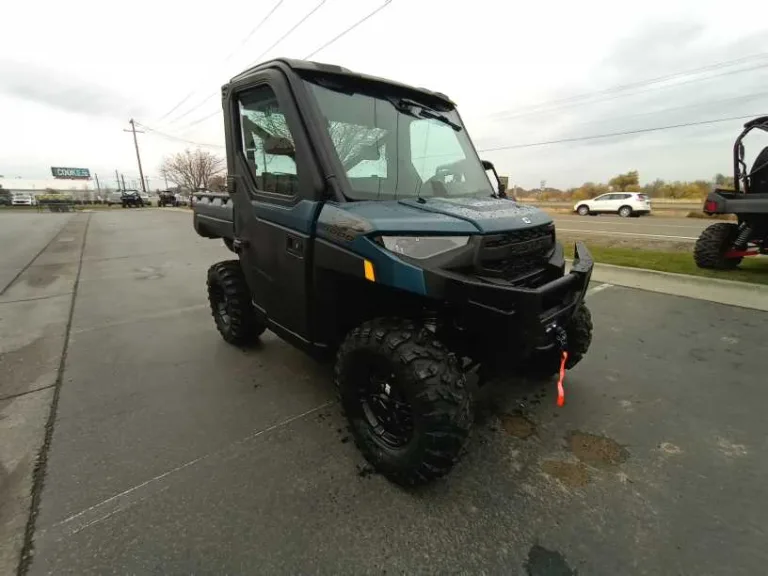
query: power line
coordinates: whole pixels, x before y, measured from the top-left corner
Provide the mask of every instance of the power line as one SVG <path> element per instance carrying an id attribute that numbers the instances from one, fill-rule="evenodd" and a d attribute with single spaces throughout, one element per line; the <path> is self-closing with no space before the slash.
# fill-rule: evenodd
<path id="1" fill-rule="evenodd" d="M 351 31 L 359 26 L 389 5 L 392 0 L 384 0 L 386 1 L 374 10 L 303 58 L 308 59 L 334 43 Z M 326 0 L 323 0 L 293 27 L 280 38 L 275 43 L 260 54 L 251 66 L 259 62 L 263 56 L 277 45 L 297 28 L 324 4 Z M 180 130 L 185 131 L 196 125 L 201 123 L 218 114 L 218 111 L 214 111 L 183 126 Z M 199 108 L 214 97 L 217 93 L 213 93 L 182 115 L 171 121 L 171 123 L 175 122 L 186 116 L 193 111 Z"/>
<path id="2" fill-rule="evenodd" d="M 740 120 L 763 115 L 761 114 L 752 114 L 748 115 L 693 122 L 671 125 L 624 131 L 602 134 L 538 142 L 510 145 L 479 149 L 478 152 L 489 152 L 540 146 L 589 140 L 595 139 L 608 138 L 616 136 L 630 135 L 672 129 L 694 126 L 711 124 L 729 121 Z"/>
<path id="3" fill-rule="evenodd" d="M 498 112 L 492 115 L 500 119 L 509 119 L 551 112 L 571 107 L 613 100 L 613 99 L 645 93 L 653 91 L 679 87 L 687 84 L 715 79 L 724 76 L 743 73 L 766 67 L 768 64 L 761 64 L 751 67 L 727 71 L 712 75 L 698 78 L 693 78 L 677 83 L 650 89 L 620 94 L 624 90 L 657 84 L 671 80 L 675 77 L 682 77 L 701 72 L 708 68 L 732 66 L 741 63 L 743 59 L 729 63 L 721 63 L 698 69 L 636 83 L 624 85 L 563 99 L 551 101 L 519 109 Z M 605 98 L 598 98 L 601 96 L 609 96 Z M 758 57 L 753 55 L 752 60 Z M 768 56 L 768 52 L 763 57 Z M 552 107 L 557 104 L 561 105 Z"/>
<path id="4" fill-rule="evenodd" d="M 203 143 L 185 139 L 168 134 L 158 130 L 136 122 L 136 124 L 140 126 L 149 132 L 168 139 L 199 146 L 223 149 L 226 146 L 222 145 Z"/>
<path id="5" fill-rule="evenodd" d="M 259 55 L 256 60 L 246 67 L 249 68 L 260 62 L 262 57 L 277 46 L 290 35 L 324 5 L 327 0 L 321 0 L 314 8 L 307 13 L 292 27 Z M 204 99 L 181 115 L 170 121 L 170 125 L 180 120 L 201 107 L 213 98 L 218 92 L 213 92 Z M 198 123 L 206 119 L 207 117 L 183 126 L 182 130 Z"/>
<path id="6" fill-rule="evenodd" d="M 279 0 L 273 7 L 245 37 L 236 47 L 232 49 L 228 55 L 221 61 L 220 65 L 225 63 L 241 48 L 242 48 L 283 3 L 285 0 Z M 195 89 L 188 94 L 158 120 L 159 123 L 170 115 L 191 98 L 200 89 Z"/>
<path id="7" fill-rule="evenodd" d="M 318 48 L 304 57 L 304 59 L 308 59 L 315 55 L 341 38 L 349 32 L 354 29 L 385 8 L 390 4 L 392 0 L 385 0 L 385 2 L 367 15 Z"/>
<path id="8" fill-rule="evenodd" d="M 707 101 L 665 108 L 658 110 L 651 110 L 649 111 L 597 119 L 585 122 L 575 124 L 574 126 L 580 126 L 596 124 L 646 116 L 663 114 L 679 110 L 689 110 L 693 108 L 697 108 L 706 107 L 731 102 L 736 102 L 768 96 L 768 92 L 764 91 L 762 92 L 755 92 L 735 97 Z"/>

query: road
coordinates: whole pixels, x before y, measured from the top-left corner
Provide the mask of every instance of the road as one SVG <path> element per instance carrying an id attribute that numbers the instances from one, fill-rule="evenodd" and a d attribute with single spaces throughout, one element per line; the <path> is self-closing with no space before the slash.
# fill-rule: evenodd
<path id="1" fill-rule="evenodd" d="M 554 384 L 508 379 L 482 392 L 475 432 L 466 455 L 447 480 L 416 490 L 403 490 L 370 473 L 348 437 L 333 394 L 329 371 L 268 333 L 259 347 L 245 351 L 226 345 L 216 333 L 206 305 L 204 272 L 213 261 L 232 257 L 220 243 L 195 237 L 188 213 L 156 209 L 98 212 L 89 217 L 87 228 L 57 406 L 47 447 L 44 483 L 38 482 L 30 574 L 179 573 L 351 574 L 481 572 L 497 574 L 759 574 L 768 562 L 765 478 L 768 472 L 764 418 L 758 407 L 768 402 L 763 370 L 768 313 L 607 285 L 594 285 L 588 297 L 596 328 L 591 354 L 566 379 L 567 405 L 556 409 Z"/>
<path id="2" fill-rule="evenodd" d="M 619 239 L 641 239 L 693 243 L 698 237 L 702 230 L 712 223 L 707 220 L 650 216 L 635 218 L 622 218 L 612 215 L 589 216 L 585 217 L 555 214 L 554 218 L 558 231 L 572 235 L 581 234 L 588 236 L 613 237 Z"/>

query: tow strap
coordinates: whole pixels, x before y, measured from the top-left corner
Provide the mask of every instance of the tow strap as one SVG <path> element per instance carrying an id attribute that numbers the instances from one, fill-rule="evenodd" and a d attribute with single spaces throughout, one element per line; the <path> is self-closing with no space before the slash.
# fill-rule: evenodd
<path id="1" fill-rule="evenodd" d="M 561 354 L 561 358 L 557 386 L 557 406 L 560 407 L 564 406 L 565 402 L 564 380 L 566 369 L 566 364 L 568 356 L 567 347 L 567 336 L 566 332 L 562 327 L 558 327 L 556 335 L 556 340 Z"/>
<path id="2" fill-rule="evenodd" d="M 565 367 L 568 355 L 567 351 L 563 350 L 561 354 L 562 354 L 559 372 L 559 376 L 557 384 L 557 406 L 560 407 L 564 406 L 565 402 L 565 394 L 563 384 L 565 376 Z"/>

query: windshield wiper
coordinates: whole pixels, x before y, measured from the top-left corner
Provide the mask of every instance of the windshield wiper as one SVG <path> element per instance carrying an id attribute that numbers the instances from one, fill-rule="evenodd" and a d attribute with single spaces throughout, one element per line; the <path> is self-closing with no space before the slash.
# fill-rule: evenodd
<path id="1" fill-rule="evenodd" d="M 421 108 L 419 114 L 423 117 L 432 119 L 437 120 L 451 127 L 455 131 L 461 131 L 462 127 L 445 116 L 426 108 Z"/>
<path id="2" fill-rule="evenodd" d="M 419 110 L 418 115 L 422 117 L 437 120 L 449 126 L 457 132 L 462 130 L 462 127 L 445 116 L 431 109 L 425 105 L 415 101 L 403 98 L 397 101 L 395 105 L 398 110 L 412 116 L 416 116 L 411 108 L 418 108 Z"/>

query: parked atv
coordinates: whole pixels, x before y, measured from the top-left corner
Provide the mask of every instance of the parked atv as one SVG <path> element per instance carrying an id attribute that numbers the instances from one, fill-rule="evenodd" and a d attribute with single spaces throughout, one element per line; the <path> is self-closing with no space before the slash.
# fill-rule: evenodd
<path id="1" fill-rule="evenodd" d="M 168 191 L 161 191 L 158 196 L 158 207 L 172 206 L 177 207 L 178 203 L 175 193 Z"/>
<path id="2" fill-rule="evenodd" d="M 121 195 L 121 204 L 123 208 L 143 207 L 146 203 L 139 192 L 135 190 L 124 190 Z"/>
<path id="3" fill-rule="evenodd" d="M 200 236 L 223 239 L 240 258 L 217 263 L 208 270 L 208 295 L 215 324 L 225 341 L 238 346 L 253 342 L 267 329 L 318 358 L 335 359 L 335 384 L 358 449 L 380 473 L 399 484 L 423 484 L 447 473 L 459 457 L 473 423 L 472 394 L 467 384 L 467 372 L 476 371 L 482 383 L 498 375 L 521 374 L 556 375 L 576 365 L 589 350 L 593 324 L 583 298 L 594 266 L 587 248 L 578 241 L 570 274 L 565 274 L 564 248 L 556 240 L 553 221 L 545 212 L 507 200 L 501 187 L 494 189 L 484 171 L 493 165 L 480 160 L 453 102 L 445 95 L 313 62 L 280 59 L 267 62 L 238 75 L 223 88 L 229 194 L 196 194 L 194 225 Z"/>
<path id="4" fill-rule="evenodd" d="M 694 259 L 699 268 L 726 269 L 734 269 L 739 265 L 744 257 L 768 254 L 768 145 L 758 154 L 749 171 L 744 160 L 745 150 L 742 139 L 754 129 L 768 131 L 768 115 L 751 120 L 746 123 L 743 130 L 736 140 L 733 149 L 735 190 L 716 189 L 709 194 L 704 205 L 704 212 L 709 215 L 718 214 L 735 214 L 738 218 L 738 223 L 720 222 L 711 225 L 702 232 L 694 247 Z"/>

